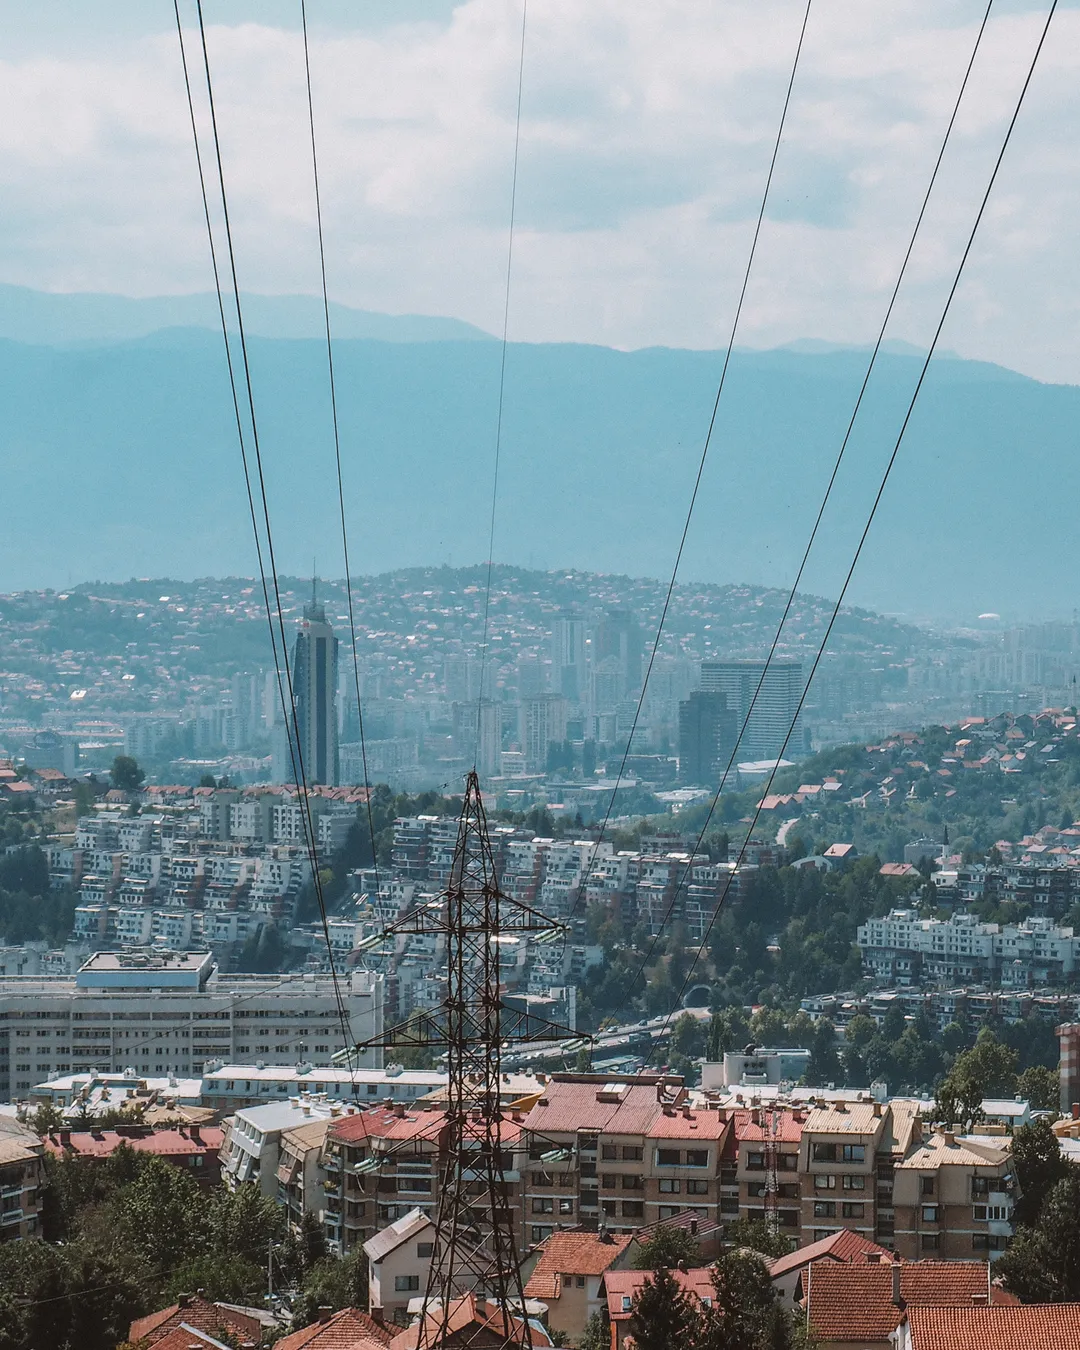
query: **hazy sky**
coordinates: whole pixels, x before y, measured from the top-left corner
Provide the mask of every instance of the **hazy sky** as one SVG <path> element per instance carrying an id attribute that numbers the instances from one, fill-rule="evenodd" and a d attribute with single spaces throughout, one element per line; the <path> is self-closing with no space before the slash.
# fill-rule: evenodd
<path id="1" fill-rule="evenodd" d="M 803 10 L 801 0 L 529 0 L 510 336 L 518 340 L 573 340 L 633 347 L 662 344 L 712 348 L 726 339 Z M 455 315 L 496 331 L 501 324 L 521 9 L 518 0 L 309 0 L 331 294 L 364 309 Z M 105 290 L 134 295 L 207 290 L 210 274 L 170 0 L 0 0 L 0 280 L 55 290 Z M 741 334 L 744 345 L 771 346 L 797 338 L 863 342 L 875 332 L 985 6 L 981 0 L 815 0 Z M 1080 382 L 1080 171 L 1075 148 L 1080 120 L 1080 11 L 1061 6 L 943 342 L 963 354 L 995 360 L 1045 379 Z M 318 279 L 298 3 L 204 1 L 243 285 L 254 292 L 314 292 Z M 1005 0 L 996 7 L 893 335 L 918 343 L 928 339 L 1037 38 L 1045 7 Z"/>

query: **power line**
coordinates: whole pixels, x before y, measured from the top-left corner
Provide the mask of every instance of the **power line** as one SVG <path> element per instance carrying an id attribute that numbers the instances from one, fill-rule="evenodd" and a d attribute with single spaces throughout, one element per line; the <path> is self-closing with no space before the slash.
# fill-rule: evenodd
<path id="1" fill-rule="evenodd" d="M 527 20 L 527 0 L 522 0 L 521 32 L 518 75 L 509 226 L 505 278 L 504 301 L 498 393 L 495 447 L 490 512 L 488 554 L 483 620 L 474 765 L 479 758 L 482 710 L 488 649 L 490 603 L 492 584 L 494 543 L 502 437 L 507 353 L 508 349 L 508 330 L 519 157 L 525 48 Z"/>
<path id="2" fill-rule="evenodd" d="M 250 509 L 279 696 L 296 784 L 301 798 L 302 822 L 315 892 L 320 912 L 343 1039 L 346 1048 L 353 1043 L 348 1016 L 341 994 L 330 937 L 302 751 L 295 722 L 295 701 L 259 441 L 253 392 L 227 198 L 202 5 L 202 0 L 196 0 L 196 5 L 222 213 L 236 315 L 251 432 L 276 609 L 281 654 L 279 658 L 253 492 L 225 310 L 191 86 L 179 9 L 179 0 L 174 1 L 186 89 L 219 307 L 245 480 Z M 282 661 L 288 697 L 282 679 Z"/>
<path id="3" fill-rule="evenodd" d="M 666 1019 L 666 1027 L 683 998 L 698 961 L 730 889 L 731 881 L 742 862 L 749 841 L 760 817 L 763 802 L 770 792 L 778 770 L 830 637 L 890 477 L 977 234 L 1057 7 L 1058 0 L 1052 0 L 1047 17 L 969 235 L 958 265 L 891 454 L 887 463 L 849 567 L 776 762 L 773 767 L 742 844 L 732 873 L 716 906 L 704 935 Z"/>
<path id="4" fill-rule="evenodd" d="M 829 502 L 887 330 L 948 145 L 995 0 L 989 0 L 938 152 L 864 376 L 805 549 L 742 724 L 704 822 L 662 922 L 634 976 L 632 989 L 651 960 L 661 935 L 677 905 L 679 896 L 685 886 L 739 752 L 765 683 Z"/>
<path id="5" fill-rule="evenodd" d="M 340 519 L 351 648 L 362 764 L 366 794 L 367 816 L 377 893 L 382 893 L 371 803 L 371 786 L 368 767 L 360 688 L 353 598 L 344 495 L 334 361 L 328 294 L 320 187 L 313 107 L 311 72 L 305 0 L 301 0 L 301 12 L 306 88 L 318 240 L 328 374 Z"/>
<path id="6" fill-rule="evenodd" d="M 615 782 L 579 895 L 583 893 L 609 822 L 640 718 L 675 586 L 713 435 L 758 244 L 801 55 L 813 0 L 807 0 L 761 200 L 715 397 L 683 527 L 640 693 Z M 570 913 L 571 918 L 578 904 L 576 899 Z"/>

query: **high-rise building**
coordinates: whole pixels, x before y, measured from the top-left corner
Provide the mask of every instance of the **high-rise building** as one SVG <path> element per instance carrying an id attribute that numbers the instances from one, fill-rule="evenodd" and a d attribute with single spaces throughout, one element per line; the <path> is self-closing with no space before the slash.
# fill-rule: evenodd
<path id="1" fill-rule="evenodd" d="M 803 691 L 801 662 L 781 659 L 770 663 L 759 693 L 755 696 L 766 662 L 759 660 L 734 660 L 701 663 L 701 688 L 703 692 L 725 694 L 728 708 L 734 712 L 741 731 L 753 702 L 753 711 L 739 744 L 738 758 L 742 761 L 778 758 L 782 753 L 787 739 L 786 754 L 793 759 L 807 752 L 806 737 L 798 710 Z"/>
<path id="2" fill-rule="evenodd" d="M 314 580 L 311 602 L 304 607 L 302 623 L 295 642 L 292 675 L 295 712 L 292 731 L 308 784 L 338 785 L 339 778 L 337 698 L 338 680 L 338 642 L 326 618 L 324 607 L 316 600 Z M 300 765 L 286 765 L 288 781 L 299 775 Z"/>
<path id="3" fill-rule="evenodd" d="M 573 703 L 581 702 L 587 695 L 586 630 L 584 618 L 576 612 L 568 610 L 557 615 L 553 626 L 552 649 L 556 691 Z"/>
<path id="4" fill-rule="evenodd" d="M 631 610 L 609 609 L 599 624 L 596 631 L 594 659 L 599 662 L 613 657 L 618 665 L 621 686 L 619 690 L 619 697 L 638 693 L 642 682 L 642 662 L 644 646 L 641 629 Z"/>
<path id="5" fill-rule="evenodd" d="M 725 693 L 699 691 L 691 692 L 687 700 L 679 703 L 679 778 L 682 783 L 704 786 L 718 785 L 735 745 L 740 724 L 734 711 L 730 709 Z"/>
<path id="6" fill-rule="evenodd" d="M 502 704 L 492 700 L 473 701 L 465 703 L 453 703 L 452 708 L 452 722 L 455 751 L 459 756 L 475 766 L 482 779 L 498 775 L 501 771 L 502 725 Z"/>
<path id="7" fill-rule="evenodd" d="M 547 763 L 548 748 L 551 743 L 562 743 L 566 737 L 566 700 L 559 694 L 540 694 L 535 696 L 522 699 L 521 706 L 519 737 L 525 757 L 527 771 L 533 772 L 543 771 Z"/>

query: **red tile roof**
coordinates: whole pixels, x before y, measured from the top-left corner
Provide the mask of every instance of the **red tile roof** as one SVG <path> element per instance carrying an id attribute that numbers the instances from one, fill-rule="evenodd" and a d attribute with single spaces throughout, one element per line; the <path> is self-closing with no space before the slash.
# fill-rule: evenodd
<path id="1" fill-rule="evenodd" d="M 527 1297 L 541 1299 L 559 1298 L 561 1294 L 561 1276 L 595 1276 L 603 1274 L 622 1255 L 633 1240 L 633 1234 L 609 1235 L 606 1241 L 598 1233 L 579 1231 L 553 1233 L 543 1245 L 541 1255 L 524 1290 Z"/>
<path id="2" fill-rule="evenodd" d="M 808 1289 L 808 1316 L 813 1329 L 823 1341 L 886 1341 L 901 1321 L 902 1311 L 893 1301 L 893 1264 L 846 1264 L 827 1259 L 814 1262 L 804 1277 L 804 1288 Z M 973 1307 L 977 1298 L 987 1299 L 991 1290 L 988 1264 L 977 1262 L 919 1261 L 899 1264 L 901 1299 L 906 1306 L 929 1305 Z"/>
<path id="3" fill-rule="evenodd" d="M 391 1342 L 394 1334 L 361 1310 L 347 1308 L 333 1314 L 325 1321 L 316 1322 L 275 1342 L 275 1350 L 380 1350 Z"/>
<path id="4" fill-rule="evenodd" d="M 650 1271 L 625 1270 L 621 1271 L 609 1271 L 605 1274 L 603 1283 L 606 1294 L 608 1315 L 611 1320 L 622 1321 L 630 1318 L 632 1311 L 626 1300 L 632 1301 L 652 1275 Z M 711 1299 L 715 1294 L 711 1267 L 698 1267 L 685 1270 L 673 1269 L 669 1272 L 681 1286 L 685 1292 L 699 1300 L 706 1298 Z"/>
<path id="5" fill-rule="evenodd" d="M 851 1230 L 841 1229 L 826 1237 L 800 1248 L 771 1262 L 769 1267 L 771 1276 L 775 1279 L 819 1259 L 831 1260 L 848 1264 L 865 1263 L 870 1254 L 879 1256 L 882 1262 L 892 1261 L 892 1253 L 870 1240 Z"/>
<path id="6" fill-rule="evenodd" d="M 183 1323 L 216 1336 L 226 1331 L 238 1339 L 260 1341 L 263 1328 L 258 1320 L 232 1309 L 225 1309 L 196 1295 L 186 1296 L 186 1301 L 175 1304 L 132 1322 L 127 1339 L 135 1344 L 145 1339 L 149 1346 L 155 1346 Z"/>
<path id="7" fill-rule="evenodd" d="M 981 1308 L 913 1307 L 907 1312 L 913 1350 L 1075 1350 L 1080 1344 L 1080 1303 L 985 1307 Z"/>
<path id="8" fill-rule="evenodd" d="M 658 1115 L 647 1132 L 649 1138 L 664 1139 L 677 1139 L 710 1141 L 723 1139 L 728 1129 L 728 1121 L 721 1112 L 714 1110 L 692 1110 L 685 1106 L 680 1109 L 669 1108 Z"/>
<path id="9" fill-rule="evenodd" d="M 512 1338 L 524 1340 L 525 1330 L 520 1317 L 509 1317 L 510 1327 L 506 1326 L 507 1319 L 498 1305 L 482 1301 L 478 1302 L 474 1294 L 470 1293 L 450 1303 L 446 1331 L 447 1338 L 455 1335 L 460 1338 L 459 1343 L 467 1344 L 484 1330 L 503 1336 L 509 1331 Z M 395 1336 L 391 1343 L 391 1350 L 416 1350 L 417 1344 L 436 1345 L 442 1330 L 442 1319 L 440 1311 L 428 1314 L 423 1327 L 418 1323 Z M 536 1321 L 529 1319 L 532 1347 L 542 1347 L 552 1345 L 550 1339 Z M 285 1342 L 278 1342 L 275 1350 L 295 1350 Z"/>
<path id="10" fill-rule="evenodd" d="M 543 1133 L 575 1133 L 580 1130 L 595 1130 L 618 1135 L 645 1135 L 662 1111 L 657 1084 L 616 1083 L 612 1092 L 605 1091 L 605 1085 L 597 1082 L 567 1082 L 555 1080 L 548 1084 L 543 1095 L 526 1117 L 525 1130 Z"/>
<path id="11" fill-rule="evenodd" d="M 736 1109 L 733 1114 L 736 1137 L 740 1142 L 764 1142 L 767 1133 L 772 1138 L 771 1110 L 766 1109 L 763 1113 L 768 1129 L 760 1123 L 762 1113 L 755 1110 Z M 779 1116 L 775 1138 L 782 1143 L 797 1143 L 801 1141 L 805 1120 L 804 1113 L 782 1110 L 775 1113 Z"/>
<path id="12" fill-rule="evenodd" d="M 203 1155 L 216 1156 L 224 1142 L 225 1130 L 218 1126 L 198 1126 L 199 1140 L 193 1139 L 190 1133 L 176 1128 L 152 1130 L 148 1128 L 145 1133 L 123 1133 L 114 1129 L 96 1131 L 72 1131 L 69 1144 L 61 1145 L 59 1135 L 56 1131 L 44 1137 L 44 1146 L 51 1153 L 107 1158 L 123 1143 L 137 1152 L 145 1152 L 164 1157 Z"/>
<path id="13" fill-rule="evenodd" d="M 379 1107 L 340 1117 L 334 1121 L 328 1132 L 328 1140 L 349 1144 L 359 1143 L 374 1136 L 382 1137 L 395 1120 L 394 1112 Z"/>
<path id="14" fill-rule="evenodd" d="M 173 1327 L 154 1343 L 155 1350 L 230 1350 L 229 1345 L 218 1338 L 184 1321 Z"/>

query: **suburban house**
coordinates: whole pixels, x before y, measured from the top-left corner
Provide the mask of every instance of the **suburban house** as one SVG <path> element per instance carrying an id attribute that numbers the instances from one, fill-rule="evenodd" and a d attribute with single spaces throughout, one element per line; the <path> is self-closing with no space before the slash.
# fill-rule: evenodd
<path id="1" fill-rule="evenodd" d="M 425 1290 L 434 1249 L 436 1226 L 429 1216 L 417 1206 L 364 1242 L 363 1249 L 368 1258 L 369 1307 L 376 1320 L 404 1326 L 408 1324 L 408 1302 Z"/>
<path id="2" fill-rule="evenodd" d="M 562 1231 L 553 1233 L 525 1262 L 522 1274 L 528 1276 L 524 1291 L 527 1298 L 544 1302 L 548 1307 L 547 1325 L 551 1330 L 560 1332 L 574 1340 L 580 1336 L 588 1319 L 607 1304 L 602 1292 L 603 1278 L 610 1271 L 628 1268 L 637 1245 L 635 1238 L 629 1234 L 612 1234 L 605 1230 L 600 1232 Z"/>

